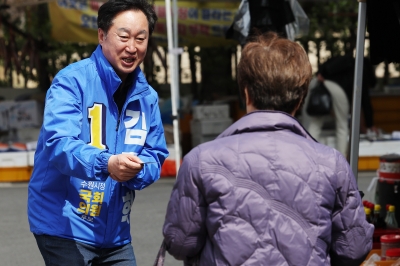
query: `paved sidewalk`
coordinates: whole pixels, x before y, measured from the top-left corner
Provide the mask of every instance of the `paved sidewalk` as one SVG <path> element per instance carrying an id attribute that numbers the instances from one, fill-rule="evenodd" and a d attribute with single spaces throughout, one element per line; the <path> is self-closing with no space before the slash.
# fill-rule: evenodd
<path id="1" fill-rule="evenodd" d="M 43 260 L 38 249 L 34 238 L 29 229 L 26 212 L 27 192 L 27 183 L 0 183 L 0 266 L 44 266 Z M 133 245 L 135 252 L 138 266 L 152 266 L 162 241 L 162 227 L 169 198 L 175 179 L 173 178 L 161 178 L 159 181 L 142 191 L 137 191 L 135 201 L 132 206 L 131 223 L 133 241 Z M 365 192 L 372 178 L 376 176 L 375 172 L 360 172 L 358 180 L 359 188 Z M 182 266 L 182 262 L 177 261 L 171 256 L 167 254 L 165 266 Z"/>
<path id="2" fill-rule="evenodd" d="M 30 232 L 27 217 L 26 203 L 27 201 L 27 183 L 0 183 L 0 266 L 43 266 L 44 263 L 33 236 Z M 162 241 L 162 227 L 164 220 L 166 209 L 175 178 L 161 178 L 159 181 L 142 191 L 137 191 L 135 201 L 132 206 L 131 223 L 132 241 L 137 261 L 138 266 L 152 266 Z M 176 260 L 167 253 L 165 262 L 165 266 L 180 266 L 184 264 Z"/>

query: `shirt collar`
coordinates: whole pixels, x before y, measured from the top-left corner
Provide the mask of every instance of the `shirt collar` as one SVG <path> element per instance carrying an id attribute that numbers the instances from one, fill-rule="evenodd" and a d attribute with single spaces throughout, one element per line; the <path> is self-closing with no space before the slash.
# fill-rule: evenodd
<path id="1" fill-rule="evenodd" d="M 222 133 L 217 137 L 219 138 L 248 132 L 265 131 L 270 131 L 289 130 L 296 134 L 297 134 L 311 140 L 315 140 L 304 128 L 298 121 L 297 119 L 286 113 L 278 111 L 255 111 L 247 114 L 229 127 Z"/>

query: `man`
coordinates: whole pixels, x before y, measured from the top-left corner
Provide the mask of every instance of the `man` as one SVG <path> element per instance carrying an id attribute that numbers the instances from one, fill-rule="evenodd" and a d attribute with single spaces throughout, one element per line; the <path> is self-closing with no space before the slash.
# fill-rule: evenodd
<path id="1" fill-rule="evenodd" d="M 54 79 L 46 97 L 43 125 L 41 129 L 35 156 L 35 165 L 28 189 L 28 213 L 30 228 L 34 235 L 46 265 L 137 265 L 131 243 L 129 214 L 135 195 L 135 190 L 141 190 L 159 179 L 161 166 L 168 155 L 158 105 L 158 96 L 147 82 L 139 67 L 145 57 L 148 40 L 152 34 L 157 17 L 151 5 L 146 0 L 111 0 L 101 6 L 98 12 L 98 33 L 99 45 L 90 58 L 72 64 L 59 72 Z"/>
<path id="2" fill-rule="evenodd" d="M 317 77 L 319 81 L 329 80 L 338 84 L 342 89 L 346 95 L 348 101 L 351 105 L 353 100 L 355 59 L 351 56 L 338 56 L 329 59 L 320 66 Z M 363 112 L 364 122 L 367 129 L 371 131 L 377 131 L 374 125 L 373 109 L 370 97 L 370 90 L 376 86 L 377 81 L 374 67 L 368 57 L 364 57 L 363 68 L 362 84 L 361 107 Z"/>
<path id="3" fill-rule="evenodd" d="M 243 49 L 238 69 L 238 83 L 241 94 L 245 101 L 247 114 L 228 128 L 213 141 L 199 145 L 185 156 L 169 201 L 163 230 L 166 250 L 176 258 L 189 263 L 195 262 L 202 266 L 215 265 L 316 265 L 360 265 L 372 247 L 373 225 L 367 222 L 355 179 L 347 161 L 338 151 L 318 143 L 312 138 L 293 116 L 301 106 L 307 92 L 312 73 L 307 54 L 299 44 L 280 37 L 271 32 L 252 37 Z"/>
<path id="4" fill-rule="evenodd" d="M 332 100 L 332 109 L 335 120 L 335 133 L 336 139 L 335 148 L 347 158 L 348 152 L 349 124 L 349 115 L 351 112 L 351 107 L 353 95 L 355 59 L 351 56 L 337 56 L 329 59 L 320 66 L 316 78 L 310 84 L 310 89 L 314 88 L 318 81 L 323 83 L 330 92 Z M 369 59 L 365 57 L 364 63 L 361 102 L 361 106 L 363 113 L 364 122 L 367 133 L 377 136 L 378 130 L 374 125 L 373 114 L 374 116 L 369 90 L 376 85 L 376 80 L 375 71 Z M 302 114 L 303 124 L 314 138 L 321 140 L 322 127 L 328 116 L 309 116 L 306 111 L 306 106 L 303 107 Z M 308 97 L 304 102 L 308 103 Z"/>

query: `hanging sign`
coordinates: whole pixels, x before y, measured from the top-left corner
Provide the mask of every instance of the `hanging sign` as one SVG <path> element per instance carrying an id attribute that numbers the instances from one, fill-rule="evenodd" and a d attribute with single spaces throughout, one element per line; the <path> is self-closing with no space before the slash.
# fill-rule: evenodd
<path id="1" fill-rule="evenodd" d="M 232 23 L 239 6 L 240 2 L 230 2 L 210 1 L 206 2 L 186 1 L 178 1 L 177 14 L 172 14 L 173 17 L 178 16 L 178 30 L 179 46 L 189 45 L 210 46 L 217 46 L 238 43 L 235 41 L 225 39 L 225 33 Z M 165 1 L 155 1 L 155 10 L 158 16 L 158 20 L 153 35 L 158 41 L 158 43 L 165 45 L 167 42 L 167 38 Z"/>
<path id="2" fill-rule="evenodd" d="M 97 12 L 102 3 L 97 1 L 83 0 L 78 1 L 74 0 L 59 0 L 48 3 L 50 18 L 52 26 L 52 37 L 56 40 L 61 41 L 91 43 L 98 43 L 97 26 Z"/>
<path id="3" fill-rule="evenodd" d="M 225 33 L 232 23 L 240 2 L 227 2 L 211 1 L 207 2 L 185 1 L 178 1 L 177 14 L 173 14 L 173 17 L 178 16 L 178 30 L 179 46 L 189 45 L 214 46 L 232 44 L 236 44 L 236 41 L 225 39 Z M 52 2 L 48 3 L 52 28 L 52 36 L 55 40 L 62 41 L 92 43 L 98 43 L 97 30 L 97 12 L 102 3 L 98 1 L 84 0 L 57 0 Z M 167 45 L 167 39 L 165 1 L 154 1 L 154 8 L 157 14 L 158 18 L 153 35 L 156 40 L 158 45 Z"/>

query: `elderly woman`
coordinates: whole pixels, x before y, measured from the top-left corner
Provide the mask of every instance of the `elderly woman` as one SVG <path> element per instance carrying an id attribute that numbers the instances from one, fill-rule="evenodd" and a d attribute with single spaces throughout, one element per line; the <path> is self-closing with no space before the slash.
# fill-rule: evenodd
<path id="1" fill-rule="evenodd" d="M 252 37 L 244 48 L 238 68 L 238 81 L 241 94 L 245 99 L 247 114 L 227 129 L 216 139 L 198 146 L 185 156 L 169 201 L 163 231 L 167 251 L 177 259 L 206 266 L 215 265 L 360 265 L 372 247 L 373 226 L 367 222 L 355 178 L 345 158 L 338 151 L 318 143 L 312 138 L 293 116 L 301 106 L 307 92 L 312 73 L 307 54 L 299 44 L 279 37 L 274 32 Z"/>

